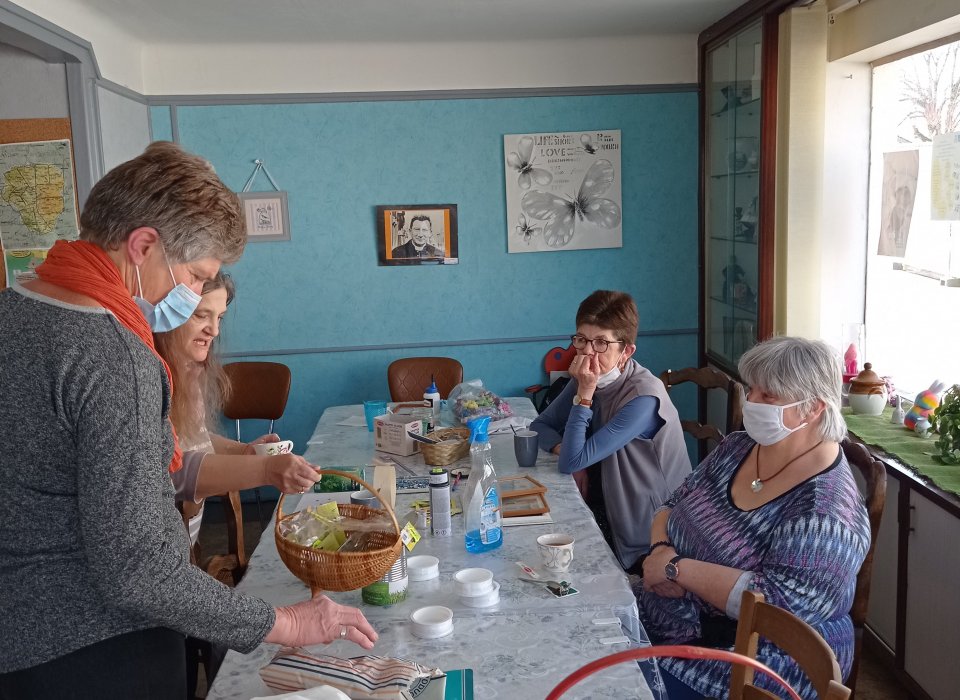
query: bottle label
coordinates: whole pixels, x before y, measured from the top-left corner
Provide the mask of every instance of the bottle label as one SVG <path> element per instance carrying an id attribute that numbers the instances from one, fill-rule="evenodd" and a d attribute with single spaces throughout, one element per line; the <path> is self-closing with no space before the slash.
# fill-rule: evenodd
<path id="1" fill-rule="evenodd" d="M 480 513 L 480 538 L 482 543 L 487 544 L 498 542 L 502 538 L 500 503 L 496 486 L 493 486 L 486 491 Z"/>

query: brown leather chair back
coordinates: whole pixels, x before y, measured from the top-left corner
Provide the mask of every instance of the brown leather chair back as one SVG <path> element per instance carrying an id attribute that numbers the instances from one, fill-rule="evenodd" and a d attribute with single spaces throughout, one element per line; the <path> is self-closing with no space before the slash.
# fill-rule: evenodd
<path id="1" fill-rule="evenodd" d="M 847 684 L 854 694 L 861 652 L 863 631 L 867 614 L 872 574 L 873 559 L 885 502 L 887 473 L 883 463 L 873 456 L 865 446 L 848 438 L 841 443 L 841 447 L 851 468 L 859 470 L 865 482 L 865 490 L 864 495 L 870 524 L 871 538 L 869 549 L 857 575 L 856 588 L 850 614 L 853 624 L 855 636 L 854 658 Z"/>
<path id="2" fill-rule="evenodd" d="M 453 358 L 443 357 L 414 357 L 395 360 L 388 367 L 388 382 L 391 400 L 397 402 L 422 401 L 424 391 L 430 384 L 432 374 L 436 382 L 441 398 L 447 398 L 450 392 L 455 386 L 463 381 L 463 369 L 461 363 Z"/>
<path id="3" fill-rule="evenodd" d="M 696 420 L 681 419 L 681 425 L 684 430 L 697 440 L 700 445 L 700 458 L 703 459 L 728 433 L 742 429 L 742 385 L 720 370 L 709 367 L 694 368 L 692 367 L 674 371 L 669 368 L 659 376 L 668 390 L 674 386 L 689 382 L 694 384 L 704 391 L 712 389 L 720 390 L 726 392 L 726 421 L 722 429 L 711 424 L 703 424 Z"/>
<path id="4" fill-rule="evenodd" d="M 283 415 L 289 394 L 291 383 L 291 372 L 285 364 L 270 362 L 236 362 L 224 365 L 224 369 L 230 381 L 231 390 L 223 408 L 224 415 L 232 420 L 257 419 L 275 421 Z"/>
<path id="5" fill-rule="evenodd" d="M 810 680 L 820 700 L 844 700 L 850 697 L 850 690 L 842 684 L 841 671 L 833 651 L 820 634 L 805 622 L 786 610 L 765 602 L 763 594 L 746 589 L 742 594 L 740 614 L 734 651 L 756 660 L 759 640 L 761 636 L 770 641 L 795 660 Z M 756 698 L 775 699 L 780 697 L 752 685 L 754 674 L 754 669 L 739 665 L 732 667 L 729 700 L 739 700 Z"/>

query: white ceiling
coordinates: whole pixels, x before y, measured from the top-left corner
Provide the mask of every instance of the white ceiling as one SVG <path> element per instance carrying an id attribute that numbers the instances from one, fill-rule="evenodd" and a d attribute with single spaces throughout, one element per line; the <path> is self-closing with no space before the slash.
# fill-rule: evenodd
<path id="1" fill-rule="evenodd" d="M 365 42 L 512 41 L 664 34 L 697 34 L 741 4 L 745 0 L 77 0 L 78 4 L 146 43 L 270 43 Z"/>

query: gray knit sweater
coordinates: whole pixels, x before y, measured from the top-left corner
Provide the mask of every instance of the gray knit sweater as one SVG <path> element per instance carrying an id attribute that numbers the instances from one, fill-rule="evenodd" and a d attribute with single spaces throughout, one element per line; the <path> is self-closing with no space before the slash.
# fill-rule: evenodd
<path id="1" fill-rule="evenodd" d="M 274 624 L 273 607 L 220 584 L 189 563 L 187 534 L 176 508 L 168 465 L 172 455 L 172 439 L 167 419 L 170 397 L 164 370 L 154 354 L 108 311 L 62 304 L 21 289 L 0 291 L 0 482 L 4 490 L 0 508 L 0 646 L 0 673 L 30 667 L 110 637 L 149 627 L 167 627 L 248 653 L 258 645 Z"/>

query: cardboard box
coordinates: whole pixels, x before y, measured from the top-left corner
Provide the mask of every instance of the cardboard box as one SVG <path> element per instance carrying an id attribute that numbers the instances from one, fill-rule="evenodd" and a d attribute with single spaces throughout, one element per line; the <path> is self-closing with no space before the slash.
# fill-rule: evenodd
<path id="1" fill-rule="evenodd" d="M 388 414 L 374 418 L 374 436 L 376 449 L 385 452 L 402 456 L 408 456 L 419 452 L 419 444 L 408 435 L 408 431 L 418 435 L 422 435 L 422 420 L 406 415 Z"/>

